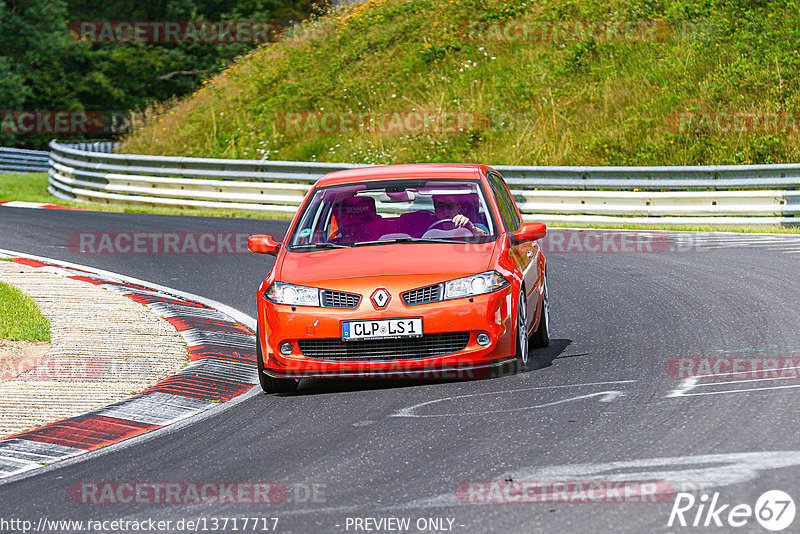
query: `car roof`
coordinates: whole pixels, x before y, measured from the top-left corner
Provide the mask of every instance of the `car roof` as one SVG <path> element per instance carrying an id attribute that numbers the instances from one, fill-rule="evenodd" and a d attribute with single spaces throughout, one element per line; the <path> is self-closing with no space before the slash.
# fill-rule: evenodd
<path id="1" fill-rule="evenodd" d="M 332 172 L 325 175 L 318 180 L 315 187 L 324 187 L 359 182 L 378 180 L 409 178 L 442 178 L 477 179 L 488 170 L 493 170 L 487 165 L 443 163 L 419 163 L 417 164 L 409 164 L 363 167 Z"/>

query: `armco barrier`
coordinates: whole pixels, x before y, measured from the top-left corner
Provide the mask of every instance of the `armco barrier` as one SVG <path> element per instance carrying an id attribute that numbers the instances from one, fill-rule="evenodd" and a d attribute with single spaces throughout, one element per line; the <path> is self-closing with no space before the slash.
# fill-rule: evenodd
<path id="1" fill-rule="evenodd" d="M 48 161 L 49 153 L 45 151 L 40 151 L 0 147 L 0 173 L 17 173 L 40 172 L 47 172 L 49 168 Z"/>
<path id="2" fill-rule="evenodd" d="M 790 225 L 800 222 L 800 164 L 684 167 L 538 167 L 494 166 L 504 175 L 526 219 L 570 223 L 610 223 Z M 64 145 L 53 141 L 50 145 L 50 192 L 59 198 L 111 202 L 141 203 L 155 205 L 245 209 L 293 213 L 314 181 L 327 172 L 365 166 L 345 164 L 196 158 L 119 154 L 95 151 L 109 147 Z"/>

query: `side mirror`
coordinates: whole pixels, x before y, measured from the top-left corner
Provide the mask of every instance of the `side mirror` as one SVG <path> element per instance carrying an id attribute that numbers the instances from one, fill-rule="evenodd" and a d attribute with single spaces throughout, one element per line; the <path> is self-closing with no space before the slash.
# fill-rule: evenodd
<path id="1" fill-rule="evenodd" d="M 264 254 L 276 255 L 277 251 L 281 244 L 280 242 L 276 242 L 270 235 L 253 235 L 248 238 L 247 243 L 248 250 L 255 253 Z"/>
<path id="2" fill-rule="evenodd" d="M 544 223 L 536 222 L 527 222 L 521 224 L 518 230 L 511 233 L 517 241 L 533 241 L 541 239 L 545 237 L 547 233 L 546 225 Z"/>

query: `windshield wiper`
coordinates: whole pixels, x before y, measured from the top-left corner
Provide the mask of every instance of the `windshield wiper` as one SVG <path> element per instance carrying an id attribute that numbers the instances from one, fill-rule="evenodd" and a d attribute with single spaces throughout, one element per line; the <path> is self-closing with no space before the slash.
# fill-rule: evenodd
<path id="1" fill-rule="evenodd" d="M 386 240 L 381 240 L 365 241 L 353 243 L 353 246 L 373 245 L 384 244 L 411 243 L 439 243 L 448 244 L 461 243 L 461 241 L 455 241 L 446 239 L 430 238 L 424 238 L 402 237 L 403 238 L 398 238 Z"/>
<path id="2" fill-rule="evenodd" d="M 291 246 L 292 250 L 315 249 L 347 248 L 349 248 L 353 245 L 349 244 L 343 244 L 328 242 L 324 242 L 320 243 L 313 243 L 293 245 Z"/>

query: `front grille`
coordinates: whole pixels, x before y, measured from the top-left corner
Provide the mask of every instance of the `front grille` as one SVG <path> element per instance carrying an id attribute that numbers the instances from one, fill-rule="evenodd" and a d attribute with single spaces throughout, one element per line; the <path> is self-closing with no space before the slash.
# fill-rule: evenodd
<path id="1" fill-rule="evenodd" d="M 401 297 L 407 306 L 411 306 L 434 302 L 440 301 L 442 297 L 441 293 L 442 289 L 442 284 L 437 284 L 408 291 L 401 294 Z"/>
<path id="2" fill-rule="evenodd" d="M 329 308 L 356 308 L 361 300 L 361 295 L 337 291 L 323 290 L 322 305 Z"/>
<path id="3" fill-rule="evenodd" d="M 318 359 L 347 362 L 416 359 L 435 357 L 460 351 L 467 347 L 470 336 L 470 332 L 449 332 L 445 333 L 427 334 L 417 338 L 403 338 L 399 339 L 344 341 L 340 339 L 307 339 L 299 340 L 299 348 L 306 357 Z"/>

